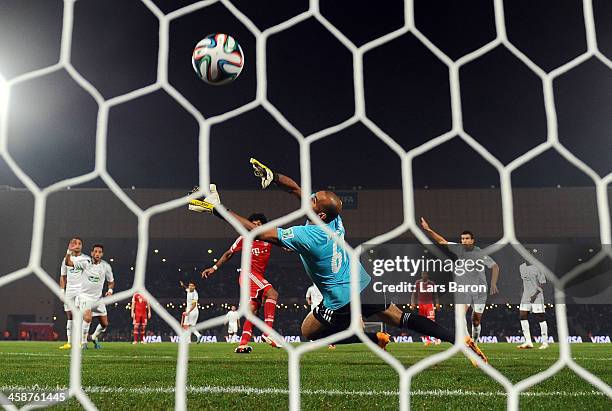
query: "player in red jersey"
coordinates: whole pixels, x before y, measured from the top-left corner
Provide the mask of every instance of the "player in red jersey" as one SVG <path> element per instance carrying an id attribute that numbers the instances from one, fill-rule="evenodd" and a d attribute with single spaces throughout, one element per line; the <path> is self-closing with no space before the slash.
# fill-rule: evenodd
<path id="1" fill-rule="evenodd" d="M 272 245 L 270 243 L 258 240 L 254 240 L 252 246 L 251 271 L 248 275 L 250 286 L 250 308 L 255 315 L 263 304 L 264 310 L 264 317 L 265 323 L 272 328 L 274 321 L 278 293 L 268 281 L 263 277 L 270 257 Z M 235 254 L 241 251 L 243 246 L 243 238 L 241 235 L 234 243 L 213 266 L 202 271 L 202 278 L 208 278 Z M 243 326 L 243 331 L 240 343 L 234 352 L 239 353 L 249 353 L 253 350 L 248 344 L 252 335 L 252 323 L 247 319 Z M 268 221 L 264 214 L 253 214 L 247 219 L 257 226 L 263 225 Z M 280 348 L 281 344 L 264 333 L 263 338 L 267 343 L 274 347 Z"/>
<path id="2" fill-rule="evenodd" d="M 147 322 L 151 317 L 151 309 L 150 305 L 144 296 L 139 293 L 135 293 L 132 298 L 131 309 L 131 316 L 133 320 L 133 333 L 134 339 L 133 344 L 137 344 L 138 342 L 145 343 L 144 339 Z M 139 335 L 139 330 L 140 332 L 140 338 Z"/>
<path id="3" fill-rule="evenodd" d="M 435 312 L 438 307 L 439 309 L 439 302 L 435 283 L 429 279 L 429 273 L 424 271 L 421 274 L 421 279 L 418 279 L 415 283 L 415 292 L 412 293 L 410 309 L 415 310 L 415 304 L 418 304 L 419 315 L 424 316 L 433 321 L 435 321 Z M 424 336 L 424 342 L 427 347 L 432 343 L 439 344 L 440 340 L 430 336 Z"/>

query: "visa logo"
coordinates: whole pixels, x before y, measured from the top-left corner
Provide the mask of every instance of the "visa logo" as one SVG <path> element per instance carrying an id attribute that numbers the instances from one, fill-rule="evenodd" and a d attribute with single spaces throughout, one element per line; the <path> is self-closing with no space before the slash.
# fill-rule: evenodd
<path id="1" fill-rule="evenodd" d="M 395 343 L 412 343 L 413 341 L 413 340 L 412 336 L 395 336 L 394 335 L 393 340 Z"/>

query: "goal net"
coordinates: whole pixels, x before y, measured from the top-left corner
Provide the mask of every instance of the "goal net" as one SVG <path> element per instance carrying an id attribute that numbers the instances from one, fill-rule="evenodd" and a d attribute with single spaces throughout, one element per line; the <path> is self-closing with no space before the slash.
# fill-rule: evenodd
<path id="1" fill-rule="evenodd" d="M 360 123 L 401 158 L 402 197 L 405 214 L 403 223 L 386 233 L 369 240 L 367 244 L 382 244 L 409 230 L 424 244 L 431 242 L 420 229 L 414 207 L 412 163 L 415 158 L 454 138 L 461 139 L 498 171 L 500 177 L 503 214 L 503 236 L 497 244 L 512 244 L 524 258 L 540 268 L 560 289 L 588 267 L 577 270 L 559 280 L 525 249 L 517 238 L 513 210 L 512 172 L 550 148 L 591 178 L 596 188 L 601 245 L 612 244 L 607 188 L 612 181 L 612 173 L 602 178 L 559 141 L 556 110 L 553 92 L 553 81 L 591 58 L 596 58 L 612 71 L 612 63 L 598 48 L 592 0 L 583 0 L 583 15 L 586 29 L 587 51 L 547 73 L 508 40 L 502 0 L 494 0 L 495 39 L 457 59 L 450 58 L 415 26 L 413 0 L 404 0 L 405 15 L 402 27 L 358 47 L 319 11 L 319 0 L 310 0 L 308 9 L 278 24 L 262 30 L 230 0 L 207 0 L 194 3 L 165 14 L 152 0 L 141 0 L 159 24 L 157 75 L 155 83 L 108 99 L 71 63 L 75 0 L 64 0 L 60 58 L 56 64 L 11 78 L 0 77 L 0 156 L 34 198 L 34 215 L 30 254 L 27 266 L 0 277 L 0 288 L 34 273 L 60 300 L 65 297 L 56 282 L 43 268 L 43 240 L 49 196 L 61 190 L 100 178 L 121 203 L 136 216 L 138 237 L 133 286 L 103 300 L 108 305 L 130 298 L 134 292 L 141 292 L 151 301 L 154 311 L 180 336 L 183 332 L 180 324 L 148 290 L 145 283 L 151 223 L 156 215 L 186 206 L 188 200 L 207 193 L 204 188 L 193 195 L 143 207 L 129 197 L 107 170 L 107 159 L 109 110 L 159 90 L 164 91 L 192 117 L 199 129 L 199 187 L 208 187 L 211 180 L 210 157 L 210 128 L 258 108 L 262 109 L 295 139 L 300 149 L 301 188 L 304 194 L 313 190 L 310 148 L 314 143 Z M 13 90 L 22 84 L 61 71 L 65 71 L 97 104 L 95 167 L 92 172 L 40 187 L 12 156 L 8 146 L 9 123 Z M 221 4 L 252 33 L 256 40 L 256 96 L 254 100 L 227 112 L 206 117 L 169 82 L 170 22 L 215 4 Z M 269 75 L 267 45 L 270 38 L 312 18 L 339 41 L 351 53 L 353 66 L 354 112 L 348 119 L 308 135 L 299 131 L 267 97 Z M 364 55 L 408 33 L 411 34 L 447 67 L 449 74 L 452 126 L 450 130 L 408 151 L 403 148 L 365 114 Z M 504 47 L 534 73 L 541 83 L 548 131 L 546 141 L 505 165 L 465 130 L 462 117 L 462 92 L 459 71 L 463 66 L 485 56 L 497 47 Z M 461 343 L 445 351 L 428 357 L 406 369 L 399 360 L 367 340 L 359 321 L 353 321 L 350 330 L 320 340 L 298 345 L 285 344 L 288 353 L 289 397 L 290 410 L 300 410 L 300 359 L 307 353 L 355 333 L 381 358 L 399 374 L 399 405 L 402 410 L 410 409 L 411 381 L 420 372 L 461 352 L 475 358 Z M 556 293 L 555 301 L 560 357 L 552 367 L 514 384 L 492 365 L 481 364 L 481 370 L 501 385 L 507 394 L 507 409 L 519 410 L 519 397 L 522 392 L 552 376 L 566 366 L 612 399 L 612 388 L 598 377 L 576 363 L 572 357 L 568 337 L 567 315 L 563 293 Z M 176 367 L 175 408 L 184 411 L 187 406 L 187 371 L 189 355 L 187 340 L 181 339 Z M 72 345 L 70 373 L 70 393 L 88 410 L 97 409 L 81 385 L 81 352 L 77 343 Z M 345 246 L 352 264 L 352 317 L 359 318 L 358 262 L 363 248 Z M 265 227 L 279 226 L 307 216 L 329 231 L 314 214 L 307 198 L 302 198 L 301 208 L 269 223 Z M 280 335 L 248 311 L 248 281 L 241 287 L 240 314 L 251 320 L 259 328 L 280 339 Z M 249 254 L 256 232 L 248 232 L 225 211 L 221 210 L 222 214 L 245 239 L 245 255 Z M 220 316 L 200 322 L 198 329 L 202 331 L 224 324 L 225 318 Z M 383 323 L 367 322 L 365 331 L 384 331 Z M 610 248 L 605 246 L 594 258 L 598 261 L 612 256 Z M 455 310 L 456 330 L 465 322 L 463 311 Z M 72 341 L 79 341 L 80 327 L 77 314 Z M 243 256 L 242 272 L 249 272 L 248 259 Z"/>
<path id="2" fill-rule="evenodd" d="M 364 331 L 367 332 L 384 332 L 384 324 L 381 322 L 364 322 Z"/>

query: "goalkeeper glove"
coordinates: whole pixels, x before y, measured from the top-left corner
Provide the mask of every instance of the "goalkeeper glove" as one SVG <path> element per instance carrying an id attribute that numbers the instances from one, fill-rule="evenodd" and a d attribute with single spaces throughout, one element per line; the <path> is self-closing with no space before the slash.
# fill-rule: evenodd
<path id="1" fill-rule="evenodd" d="M 272 170 L 254 158 L 250 158 L 250 162 L 253 168 L 255 176 L 261 179 L 261 183 L 262 189 L 266 188 L 271 184 L 274 179 L 274 174 Z"/>
<path id="2" fill-rule="evenodd" d="M 214 209 L 216 205 L 220 204 L 220 198 L 216 188 L 216 184 L 210 184 L 210 190 L 211 194 L 202 200 L 198 199 L 194 199 L 189 201 L 188 210 L 196 212 L 200 212 L 213 213 Z M 195 187 L 191 193 L 198 191 L 198 187 Z"/>

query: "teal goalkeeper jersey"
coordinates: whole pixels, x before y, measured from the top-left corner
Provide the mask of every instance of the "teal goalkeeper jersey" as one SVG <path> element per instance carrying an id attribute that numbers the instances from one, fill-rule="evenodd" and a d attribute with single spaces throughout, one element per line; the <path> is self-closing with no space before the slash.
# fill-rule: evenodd
<path id="1" fill-rule="evenodd" d="M 349 303 L 350 299 L 350 261 L 344 248 L 338 244 L 319 226 L 307 223 L 303 226 L 296 226 L 286 229 L 278 228 L 278 237 L 282 245 L 298 253 L 306 271 L 323 296 L 324 305 L 330 309 L 335 310 Z M 344 238 L 345 232 L 341 217 L 339 216 L 326 225 L 341 238 Z M 372 279 L 360 263 L 359 263 L 360 290 L 364 289 Z"/>

